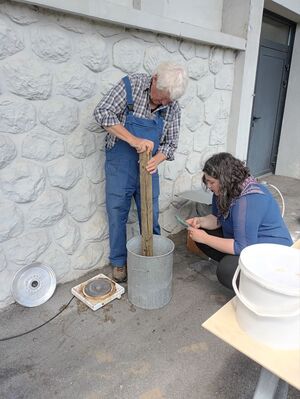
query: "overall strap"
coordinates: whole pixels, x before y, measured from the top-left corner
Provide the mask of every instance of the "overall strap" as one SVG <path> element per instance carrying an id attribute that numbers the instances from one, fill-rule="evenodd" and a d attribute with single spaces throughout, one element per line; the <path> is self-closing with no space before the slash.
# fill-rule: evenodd
<path id="1" fill-rule="evenodd" d="M 165 107 L 161 109 L 160 109 L 157 114 L 164 120 L 166 116 L 167 110 Z"/>
<path id="2" fill-rule="evenodd" d="M 126 94 L 127 100 L 127 107 L 129 112 L 133 112 L 133 105 L 134 105 L 133 101 L 131 85 L 130 81 L 128 76 L 126 76 L 122 79 L 125 85 Z"/>

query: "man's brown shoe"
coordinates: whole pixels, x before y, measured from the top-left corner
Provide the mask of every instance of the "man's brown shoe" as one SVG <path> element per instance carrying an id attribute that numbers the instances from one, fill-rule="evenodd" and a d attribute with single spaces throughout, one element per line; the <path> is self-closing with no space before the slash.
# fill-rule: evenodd
<path id="1" fill-rule="evenodd" d="M 112 267 L 112 278 L 115 282 L 119 283 L 126 282 L 127 280 L 127 270 L 126 266 L 122 266 L 124 267 Z"/>

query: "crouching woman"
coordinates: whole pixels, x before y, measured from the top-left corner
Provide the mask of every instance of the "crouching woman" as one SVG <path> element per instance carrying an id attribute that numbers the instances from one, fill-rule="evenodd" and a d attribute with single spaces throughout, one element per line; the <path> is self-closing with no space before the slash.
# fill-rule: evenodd
<path id="1" fill-rule="evenodd" d="M 219 281 L 228 288 L 232 289 L 232 278 L 238 265 L 240 252 L 247 246 L 258 243 L 275 243 L 288 246 L 292 245 L 292 239 L 281 215 L 279 207 L 276 201 L 265 185 L 259 183 L 250 174 L 249 170 L 242 161 L 235 158 L 230 154 L 223 152 L 214 155 L 207 160 L 204 166 L 202 179 L 205 186 L 213 193 L 212 204 L 212 214 L 201 217 L 196 217 L 186 220 L 190 224 L 189 231 L 189 236 L 207 256 L 219 262 L 217 269 L 217 276 Z"/>

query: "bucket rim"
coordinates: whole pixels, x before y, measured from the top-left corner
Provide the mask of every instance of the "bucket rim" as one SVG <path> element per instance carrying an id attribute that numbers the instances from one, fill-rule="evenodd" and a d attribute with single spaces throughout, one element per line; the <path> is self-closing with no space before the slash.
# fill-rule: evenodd
<path id="1" fill-rule="evenodd" d="M 264 309 L 251 302 L 245 297 L 237 286 L 237 279 L 238 275 L 241 271 L 241 267 L 239 264 L 233 276 L 232 283 L 233 289 L 237 297 L 237 302 L 242 304 L 244 306 L 250 311 L 258 316 L 266 318 L 289 318 L 298 317 L 300 313 L 300 307 L 298 306 L 294 308 L 288 310 L 283 313 L 270 313 L 270 309 Z"/>
<path id="2" fill-rule="evenodd" d="M 268 309 L 261 307 L 259 307 L 251 302 L 240 292 L 239 291 L 239 295 L 237 298 L 238 302 L 245 306 L 249 311 L 253 312 L 256 316 L 264 318 L 275 319 L 281 318 L 285 319 L 289 319 L 297 317 L 299 317 L 300 311 L 299 307 L 295 306 L 282 313 L 279 312 L 275 313 L 271 313 Z"/>
<path id="3" fill-rule="evenodd" d="M 265 288 L 273 292 L 286 295 L 286 296 L 299 297 L 300 299 L 300 286 L 297 290 L 297 288 L 291 289 L 288 290 L 281 286 L 277 286 L 270 284 L 270 282 L 266 280 L 262 277 L 255 274 L 248 270 L 242 261 L 240 261 L 241 272 L 247 277 L 256 283 Z"/>
<path id="4" fill-rule="evenodd" d="M 126 244 L 126 247 L 127 251 L 135 255 L 135 257 L 146 258 L 150 258 L 152 259 L 165 257 L 173 253 L 175 248 L 175 246 L 174 242 L 167 237 L 166 237 L 159 235 L 156 234 L 155 236 L 153 233 L 153 238 L 155 237 L 159 237 L 169 241 L 172 245 L 172 248 L 167 252 L 162 255 L 154 255 L 150 257 L 148 256 L 138 254 L 128 249 L 128 243 L 129 243 L 134 240 L 140 240 L 142 236 L 141 235 L 135 236 L 128 240 Z"/>
<path id="5" fill-rule="evenodd" d="M 289 296 L 300 297 L 300 282 L 293 280 L 294 282 L 293 286 L 284 285 L 281 281 L 271 280 L 271 281 L 264 276 L 259 272 L 259 269 L 255 269 L 253 266 L 253 255 L 259 256 L 262 255 L 262 248 L 264 256 L 266 254 L 265 249 L 268 248 L 268 258 L 272 255 L 275 260 L 274 256 L 280 252 L 280 254 L 285 253 L 289 256 L 293 253 L 293 257 L 295 256 L 296 262 L 300 262 L 300 251 L 292 247 L 286 246 L 281 244 L 273 243 L 257 243 L 246 247 L 243 249 L 240 255 L 239 262 L 241 266 L 242 271 L 247 275 L 247 277 L 254 281 L 261 286 L 270 290 L 276 293 L 280 293 Z M 248 255 L 250 257 L 247 259 Z M 254 268 L 254 272 L 252 269 Z"/>

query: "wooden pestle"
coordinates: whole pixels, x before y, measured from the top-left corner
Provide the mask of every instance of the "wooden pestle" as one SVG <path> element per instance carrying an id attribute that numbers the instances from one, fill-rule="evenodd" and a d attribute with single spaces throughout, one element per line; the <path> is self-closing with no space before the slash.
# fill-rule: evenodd
<path id="1" fill-rule="evenodd" d="M 139 154 L 140 172 L 140 185 L 141 207 L 141 220 L 142 242 L 142 256 L 153 256 L 153 217 L 152 182 L 152 175 L 146 170 L 146 166 L 151 157 L 151 154 L 144 152 Z"/>

